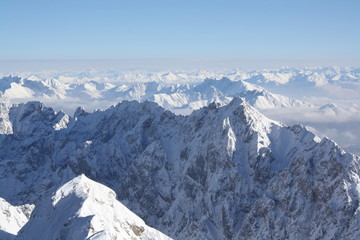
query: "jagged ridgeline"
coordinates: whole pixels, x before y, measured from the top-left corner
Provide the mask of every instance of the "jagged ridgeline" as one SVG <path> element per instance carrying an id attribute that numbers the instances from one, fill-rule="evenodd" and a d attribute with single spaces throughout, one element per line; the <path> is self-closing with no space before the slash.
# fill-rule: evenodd
<path id="1" fill-rule="evenodd" d="M 0 126 L 7 126 L 0 136 L 0 197 L 4 199 L 3 203 L 13 207 L 21 219 L 35 206 L 29 221 L 16 221 L 7 214 L 1 216 L 1 234 L 10 240 L 22 228 L 17 237 L 21 239 L 31 239 L 45 220 L 53 230 L 47 236 L 69 239 L 75 234 L 74 229 L 81 229 L 80 239 L 109 239 L 116 237 L 126 239 L 130 236 L 141 239 L 167 238 L 155 229 L 174 239 L 360 239 L 359 198 L 359 157 L 346 153 L 332 141 L 326 138 L 321 140 L 301 125 L 289 127 L 267 118 L 241 99 L 235 97 L 229 104 L 221 107 L 215 103 L 195 111 L 189 116 L 176 115 L 151 102 L 126 101 L 106 110 L 89 113 L 79 108 L 72 118 L 61 112 L 57 113 L 37 101 L 15 106 L 2 104 Z M 2 221 L 14 221 L 14 229 L 5 228 Z M 126 208 L 142 218 L 143 222 L 130 212 Z"/>

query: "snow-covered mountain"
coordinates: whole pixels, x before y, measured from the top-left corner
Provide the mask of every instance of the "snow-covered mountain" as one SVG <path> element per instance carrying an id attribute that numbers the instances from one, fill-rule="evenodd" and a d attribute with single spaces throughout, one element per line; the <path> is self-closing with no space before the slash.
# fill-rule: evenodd
<path id="1" fill-rule="evenodd" d="M 258 101 L 262 102 L 259 106 L 263 108 L 277 106 L 288 106 L 293 100 L 285 99 L 280 95 L 276 94 L 275 98 L 281 98 L 274 103 L 273 96 L 268 97 L 269 91 L 263 93 L 263 87 L 270 91 L 280 93 L 288 97 L 299 98 L 304 102 L 309 96 L 328 97 L 329 93 L 334 94 L 338 92 L 342 93 L 344 98 L 349 98 L 351 94 L 349 90 L 357 91 L 360 87 L 360 70 L 356 68 L 320 67 L 316 68 L 294 68 L 266 69 L 253 71 L 225 70 L 218 71 L 212 70 L 195 70 L 189 71 L 181 70 L 169 72 L 165 71 L 152 71 L 134 70 L 128 71 L 100 70 L 88 69 L 83 71 L 63 72 L 43 72 L 33 73 L 19 72 L 12 76 L 1 74 L 3 76 L 0 80 L 0 90 L 7 97 L 15 102 L 24 102 L 35 99 L 49 103 L 56 101 L 58 107 L 65 109 L 71 102 L 82 106 L 91 101 L 92 105 L 86 106 L 92 110 L 99 107 L 98 101 L 108 102 L 100 107 L 103 108 L 124 100 L 149 100 L 154 101 L 169 110 L 184 109 L 193 110 L 205 106 L 214 100 L 221 100 L 225 103 L 229 103 L 229 91 L 239 96 L 251 88 L 254 92 L 252 97 L 248 96 L 247 101 L 251 103 Z M 209 80 L 206 84 L 203 79 L 223 79 L 216 84 L 210 80 L 213 90 L 204 88 L 198 85 L 209 85 Z M 313 104 L 323 105 L 330 102 L 320 103 L 313 100 Z M 358 98 L 357 93 L 353 96 L 354 100 Z M 64 104 L 59 106 L 59 98 Z M 209 96 L 209 91 L 215 92 Z M 333 97 L 339 99 L 338 95 Z M 249 83 L 256 84 L 250 86 Z M 222 85 L 222 89 L 217 88 Z"/>
<path id="2" fill-rule="evenodd" d="M 0 197 L 0 239 L 5 240 L 9 239 L 13 239 L 17 234 L 20 229 L 28 222 L 30 215 L 34 207 L 35 206 L 26 204 L 22 206 L 13 206 L 4 199 Z"/>
<path id="3" fill-rule="evenodd" d="M 183 113 L 189 113 L 193 110 L 206 106 L 214 101 L 224 105 L 230 102 L 233 97 L 243 97 L 252 105 L 260 109 L 265 109 L 289 107 L 309 106 L 311 105 L 304 102 L 280 95 L 271 93 L 263 88 L 241 80 L 237 81 L 233 81 L 227 78 L 223 78 L 219 80 L 207 79 L 200 83 L 194 84 L 168 84 L 156 82 L 151 82 L 131 84 L 131 83 L 117 85 L 112 83 L 100 83 L 95 81 L 91 81 L 80 84 L 63 84 L 57 80 L 45 81 L 37 81 L 25 79 L 17 77 L 6 77 L 0 80 L 4 82 L 2 90 L 7 98 L 18 101 L 35 98 L 36 99 L 47 99 L 61 100 L 65 102 L 71 101 L 80 103 L 92 101 L 96 100 L 114 103 L 124 100 L 134 100 L 141 101 L 150 100 L 171 111 Z"/>
<path id="4" fill-rule="evenodd" d="M 161 106 L 178 114 L 189 114 L 193 111 L 216 101 L 224 105 L 230 102 L 233 97 L 243 97 L 252 105 L 271 118 L 284 122 L 290 125 L 300 123 L 314 130 L 322 137 L 327 136 L 334 139 L 348 151 L 360 154 L 360 104 L 360 72 L 358 68 L 342 67 L 292 68 L 285 67 L 280 69 L 265 69 L 253 71 L 231 70 L 201 70 L 151 71 L 133 69 L 129 70 L 103 70 L 87 69 L 80 71 L 56 71 L 0 73 L 0 91 L 14 103 L 23 103 L 29 101 L 40 101 L 57 110 L 62 110 L 69 114 L 73 114 L 78 105 L 89 111 L 97 109 L 105 109 L 123 100 L 154 101 Z M 318 109 L 331 103 L 336 105 L 337 111 Z"/>
<path id="5" fill-rule="evenodd" d="M 176 115 L 151 102 L 126 101 L 104 111 L 86 112 L 80 107 L 72 118 L 63 113 L 57 113 L 36 101 L 8 108 L 13 133 L 0 135 L 0 177 L 0 196 L 13 206 L 34 204 L 33 218 L 23 228 L 19 236 L 39 227 L 40 222 L 59 213 L 60 201 L 71 208 L 71 230 L 75 225 L 90 226 L 83 223 L 81 211 L 97 206 L 94 219 L 104 219 L 103 211 L 110 211 L 110 216 L 116 216 L 116 210 L 108 205 L 99 206 L 95 199 L 107 198 L 107 194 L 96 194 L 112 191 L 82 177 L 71 180 L 82 174 L 97 182 L 105 185 L 116 192 L 118 200 L 152 227 L 175 239 L 260 239 L 264 238 L 295 239 L 358 239 L 360 235 L 359 212 L 360 187 L 359 172 L 359 157 L 345 152 L 332 141 L 326 138 L 321 140 L 301 125 L 290 126 L 268 119 L 240 98 L 234 98 L 229 104 L 220 107 L 216 102 L 200 109 L 187 116 Z M 67 227 L 52 220 L 54 231 L 59 233 Z M 87 183 L 103 190 L 86 193 Z M 82 203 L 73 207 L 71 201 Z M 107 228 L 116 229 L 113 222 Z"/>
<path id="6" fill-rule="evenodd" d="M 62 71 L 19 72 L 6 72 L 0 73 L 0 76 L 6 76 L 10 75 L 19 76 L 23 78 L 34 80 L 39 80 L 43 81 L 49 79 L 53 79 L 63 83 L 70 84 L 76 83 L 79 84 L 91 81 L 114 83 L 127 83 L 136 82 L 136 83 L 153 81 L 173 84 L 180 83 L 182 84 L 200 82 L 207 78 L 214 79 L 220 79 L 224 77 L 234 80 L 243 80 L 259 84 L 268 84 L 281 85 L 292 84 L 296 85 L 301 84 L 310 84 L 319 86 L 325 83 L 346 82 L 359 82 L 360 78 L 360 69 L 352 67 L 334 67 L 304 67 L 300 68 L 286 67 L 275 69 L 248 70 L 234 69 L 229 69 L 207 70 L 203 69 L 191 70 L 184 69 L 170 70 L 148 70 L 132 68 L 129 70 L 124 69 L 120 70 L 82 69 L 84 70 Z"/>
<path id="7" fill-rule="evenodd" d="M 99 108 L 104 109 L 123 100 L 154 101 L 169 110 L 187 114 L 216 100 L 224 104 L 228 103 L 233 96 L 245 97 L 248 102 L 259 109 L 266 109 L 275 107 L 304 106 L 304 100 L 319 107 L 335 100 L 356 100 L 352 103 L 356 105 L 360 88 L 360 71 L 356 68 L 320 67 L 318 68 L 294 68 L 266 69 L 253 71 L 225 70 L 218 71 L 212 70 L 197 70 L 189 71 L 181 70 L 169 72 L 163 71 L 152 71 L 134 70 L 128 71 L 100 70 L 88 69 L 83 71 L 63 72 L 14 73 L 14 76 L 4 75 L 0 80 L 0 91 L 12 101 L 18 103 L 36 99 L 59 109 L 64 109 L 68 112 L 73 112 L 77 106 L 83 106 L 90 110 Z M 302 99 L 300 101 L 294 100 L 294 98 Z M 220 79 L 217 83 L 213 79 Z M 330 97 L 334 99 L 325 100 Z"/>
<path id="8" fill-rule="evenodd" d="M 76 240 L 83 239 L 87 239 L 91 240 L 100 239 L 108 240 L 115 239 L 123 240 L 130 239 L 141 239 L 145 240 L 156 239 L 171 239 L 156 230 L 146 225 L 142 219 L 141 219 L 116 200 L 116 195 L 114 191 L 104 186 L 89 179 L 85 175 L 80 175 L 62 186 L 53 194 L 42 199 L 33 211 L 30 219 L 22 229 L 18 235 L 17 239 L 45 239 L 72 239 Z"/>
<path id="9" fill-rule="evenodd" d="M 261 70 L 249 72 L 246 74 L 247 81 L 264 86 L 267 85 L 286 85 L 301 86 L 312 85 L 321 86 L 329 83 L 350 82 L 360 82 L 360 69 L 356 68 L 325 67 L 319 67 L 317 68 L 303 68 L 299 69 L 293 68 L 288 68 L 269 70 Z"/>

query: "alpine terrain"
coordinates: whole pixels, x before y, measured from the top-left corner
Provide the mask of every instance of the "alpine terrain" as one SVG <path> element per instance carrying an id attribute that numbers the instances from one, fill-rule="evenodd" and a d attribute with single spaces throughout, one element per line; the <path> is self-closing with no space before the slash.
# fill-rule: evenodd
<path id="1" fill-rule="evenodd" d="M 288 126 L 267 118 L 242 99 L 235 97 L 225 106 L 213 103 L 186 116 L 176 115 L 152 102 L 125 101 L 104 111 L 87 112 L 79 107 L 73 117 L 49 108 L 38 102 L 14 105 L 2 98 L 0 108 L 0 210 L 0 238 L 5 239 L 131 239 L 165 239 L 169 237 L 175 239 L 360 239 L 360 198 L 359 157 L 345 152 L 329 138 L 320 139 L 301 125 Z"/>
<path id="2" fill-rule="evenodd" d="M 157 103 L 168 110 L 175 112 L 188 114 L 215 101 L 223 105 L 229 103 L 233 97 L 243 97 L 252 105 L 260 109 L 265 109 L 295 107 L 309 107 L 311 105 L 301 101 L 281 95 L 272 93 L 261 87 L 241 80 L 234 81 L 224 77 L 218 80 L 212 79 L 206 79 L 199 83 L 195 84 L 186 83 L 184 84 L 174 84 L 154 81 L 150 82 L 126 83 L 106 83 L 94 81 L 90 81 L 83 83 L 64 83 L 56 79 L 34 80 L 18 77 L 8 76 L 0 79 L 0 90 L 8 99 L 17 101 L 36 98 L 45 101 L 61 99 L 64 102 L 75 102 L 80 104 L 96 100 L 100 103 L 105 102 L 119 102 L 123 100 L 133 100 L 142 101 L 149 100 Z M 65 103 L 61 108 L 67 108 Z"/>

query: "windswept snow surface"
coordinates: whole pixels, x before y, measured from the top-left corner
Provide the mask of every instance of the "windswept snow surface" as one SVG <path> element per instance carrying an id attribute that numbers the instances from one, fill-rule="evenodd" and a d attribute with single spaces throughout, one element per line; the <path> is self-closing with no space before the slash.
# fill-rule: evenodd
<path id="1" fill-rule="evenodd" d="M 301 125 L 287 126 L 266 117 L 241 98 L 234 98 L 229 104 L 221 106 L 215 102 L 186 116 L 176 115 L 152 102 L 125 101 L 104 111 L 87 112 L 79 108 L 59 130 L 54 127 L 64 118 L 64 114 L 57 113 L 37 101 L 11 107 L 8 112 L 14 133 L 0 135 L 0 177 L 0 196 L 13 206 L 34 204 L 35 208 L 29 221 L 21 230 L 18 237 L 23 238 L 46 221 L 52 226 L 53 231 L 44 230 L 44 234 L 57 234 L 84 234 L 80 231 L 72 232 L 75 228 L 91 230 L 94 238 L 106 233 L 113 234 L 117 223 L 108 218 L 123 220 L 130 216 L 138 227 L 141 221 L 132 215 L 118 215 L 118 210 L 126 213 L 124 206 L 115 201 L 115 192 L 119 201 L 144 220 L 146 224 L 175 239 L 260 239 L 264 238 L 285 239 L 360 239 L 359 202 L 360 198 L 359 157 L 346 152 L 328 138 L 320 139 Z M 126 229 L 131 233 L 132 227 L 125 224 Z M 87 231 L 83 238 L 91 236 Z"/>

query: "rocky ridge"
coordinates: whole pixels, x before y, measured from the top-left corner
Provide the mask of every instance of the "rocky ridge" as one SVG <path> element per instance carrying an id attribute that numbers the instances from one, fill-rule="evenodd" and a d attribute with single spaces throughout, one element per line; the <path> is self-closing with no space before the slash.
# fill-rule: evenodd
<path id="1" fill-rule="evenodd" d="M 83 174 L 115 191 L 120 202 L 143 219 L 149 225 L 176 239 L 262 239 L 266 238 L 311 239 L 357 239 L 359 235 L 359 157 L 345 152 L 332 141 L 326 138 L 320 140 L 300 124 L 290 127 L 268 119 L 240 98 L 234 98 L 228 105 L 220 106 L 215 103 L 195 111 L 190 116 L 177 116 L 151 102 L 138 103 L 134 101 L 121 103 L 107 110 L 88 113 L 79 108 L 72 118 L 63 113 L 57 113 L 37 102 L 33 102 L 9 108 L 9 117 L 14 133 L 0 135 L 1 169 L 0 196 L 13 205 L 33 204 L 39 205 L 42 198 L 77 176 Z M 61 121 L 62 128 L 56 128 Z"/>

